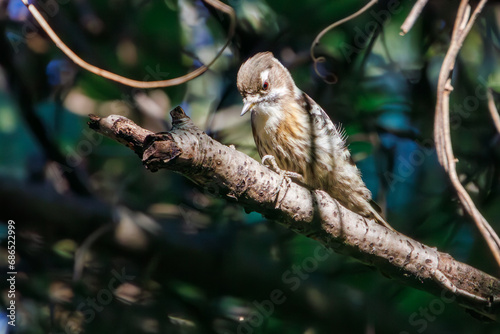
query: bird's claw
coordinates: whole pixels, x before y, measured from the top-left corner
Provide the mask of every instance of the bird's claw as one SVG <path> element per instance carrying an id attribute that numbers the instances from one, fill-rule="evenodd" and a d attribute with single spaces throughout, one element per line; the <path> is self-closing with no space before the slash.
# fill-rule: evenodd
<path id="1" fill-rule="evenodd" d="M 303 183 L 304 181 L 303 176 L 300 174 L 295 172 L 282 170 L 277 165 L 275 157 L 271 155 L 265 155 L 262 159 L 262 164 L 267 166 L 267 167 L 283 177 L 287 177 Z"/>
<path id="2" fill-rule="evenodd" d="M 288 171 L 283 170 L 278 167 L 275 157 L 271 155 L 265 155 L 262 159 L 262 164 L 267 166 L 267 167 L 275 172 L 281 176 L 282 180 L 276 191 L 273 195 L 278 194 L 276 208 L 280 205 L 281 202 L 285 197 L 292 182 L 292 178 L 300 182 L 303 182 L 303 176 L 299 173 Z M 279 195 L 284 180 L 286 183 L 286 190 L 282 197 L 280 201 L 278 201 Z"/>
<path id="3" fill-rule="evenodd" d="M 281 171 L 281 170 L 277 165 L 275 157 L 271 155 L 265 155 L 262 159 L 262 164 L 268 166 L 269 168 L 277 173 L 280 173 Z"/>

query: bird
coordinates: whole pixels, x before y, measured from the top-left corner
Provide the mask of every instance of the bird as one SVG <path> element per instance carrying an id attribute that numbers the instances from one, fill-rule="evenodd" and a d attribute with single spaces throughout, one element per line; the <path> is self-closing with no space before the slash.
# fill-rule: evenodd
<path id="1" fill-rule="evenodd" d="M 260 52 L 251 57 L 242 64 L 237 74 L 237 87 L 243 99 L 244 104 L 241 115 L 251 112 L 251 123 L 254 140 L 263 164 L 278 172 L 283 172 L 284 177 L 292 178 L 309 188 L 323 190 L 346 208 L 367 218 L 372 219 L 391 230 L 394 230 L 379 213 L 379 208 L 373 200 L 371 193 L 362 180 L 361 175 L 352 158 L 346 142 L 347 137 L 340 125 L 335 125 L 322 108 L 310 97 L 297 87 L 288 69 L 270 52 Z"/>

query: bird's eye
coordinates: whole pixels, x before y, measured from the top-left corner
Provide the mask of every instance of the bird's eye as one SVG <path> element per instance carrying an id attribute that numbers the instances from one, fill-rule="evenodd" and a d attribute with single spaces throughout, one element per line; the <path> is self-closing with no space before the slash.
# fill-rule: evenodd
<path id="1" fill-rule="evenodd" d="M 269 86 L 269 82 L 268 81 L 264 81 L 262 85 L 262 89 L 264 90 L 268 90 Z"/>

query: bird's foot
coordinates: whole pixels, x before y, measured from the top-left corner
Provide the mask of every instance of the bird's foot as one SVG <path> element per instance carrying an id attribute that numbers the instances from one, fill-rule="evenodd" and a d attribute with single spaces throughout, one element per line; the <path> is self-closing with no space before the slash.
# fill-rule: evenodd
<path id="1" fill-rule="evenodd" d="M 265 155 L 262 159 L 262 164 L 267 166 L 267 167 L 275 172 L 281 176 L 282 180 L 279 185 L 277 189 L 273 195 L 277 195 L 276 200 L 276 208 L 278 208 L 282 201 L 285 197 L 291 185 L 293 179 L 303 183 L 303 176 L 299 173 L 288 171 L 283 170 L 278 167 L 275 157 L 271 155 Z M 281 200 L 278 200 L 282 187 L 283 182 L 286 182 L 286 186 L 285 193 L 281 196 Z"/>
<path id="2" fill-rule="evenodd" d="M 304 181 L 303 176 L 300 174 L 295 172 L 282 170 L 277 165 L 275 157 L 271 155 L 265 155 L 262 159 L 262 164 L 267 166 L 267 167 L 280 175 L 284 177 L 288 177 L 289 179 L 293 179 L 296 181 L 303 183 Z"/>

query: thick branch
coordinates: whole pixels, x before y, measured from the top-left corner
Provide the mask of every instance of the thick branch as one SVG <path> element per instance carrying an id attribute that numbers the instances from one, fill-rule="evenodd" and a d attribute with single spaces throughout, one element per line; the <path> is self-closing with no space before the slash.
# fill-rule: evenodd
<path id="1" fill-rule="evenodd" d="M 89 124 L 91 128 L 131 147 L 142 160 L 145 166 L 152 171 L 164 168 L 181 173 L 200 185 L 217 189 L 219 194 L 240 203 L 248 209 L 256 211 L 299 233 L 313 238 L 339 253 L 348 255 L 377 268 L 387 276 L 397 279 L 409 285 L 432 293 L 442 298 L 453 299 L 462 305 L 486 317 L 497 320 L 500 312 L 500 280 L 454 259 L 450 255 L 443 253 L 396 232 L 391 231 L 346 209 L 322 191 L 312 191 L 294 183 L 287 187 L 280 176 L 241 152 L 215 141 L 194 125 L 180 107 L 172 110 L 173 128 L 169 133 L 154 134 L 140 127 L 125 117 L 113 115 L 102 119 L 92 115 Z"/>

